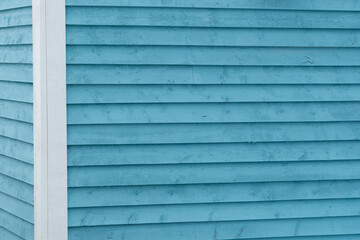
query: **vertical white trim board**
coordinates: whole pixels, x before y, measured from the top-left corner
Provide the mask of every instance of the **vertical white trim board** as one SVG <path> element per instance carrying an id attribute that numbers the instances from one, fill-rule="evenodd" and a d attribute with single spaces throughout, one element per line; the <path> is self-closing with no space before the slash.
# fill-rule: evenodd
<path id="1" fill-rule="evenodd" d="M 35 240 L 67 240 L 68 236 L 67 211 L 67 136 L 66 131 L 67 127 L 66 116 L 66 50 L 65 27 L 65 0 L 33 0 L 33 54 L 34 108 L 34 196 L 35 200 L 34 204 L 35 210 Z"/>

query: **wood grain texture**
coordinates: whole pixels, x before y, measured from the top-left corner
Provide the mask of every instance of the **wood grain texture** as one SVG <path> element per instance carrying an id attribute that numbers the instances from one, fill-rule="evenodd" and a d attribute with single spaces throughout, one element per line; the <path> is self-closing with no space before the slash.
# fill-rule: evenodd
<path id="1" fill-rule="evenodd" d="M 251 85 L 241 84 L 211 85 L 201 84 L 195 85 L 185 84 L 179 85 L 167 84 L 139 85 L 131 84 L 91 85 L 80 85 L 70 85 L 67 89 L 67 99 L 68 104 L 111 104 L 120 103 L 124 104 L 141 103 L 264 103 L 285 102 L 289 103 L 300 102 L 341 102 L 360 101 L 360 85 L 348 85 L 344 84 L 340 85 L 330 84 L 324 85 L 288 84 L 277 85 L 263 84 Z M 14 99 L 19 98 L 14 95 Z"/>
<path id="2" fill-rule="evenodd" d="M 156 0 L 140 0 L 136 1 L 122 0 L 105 0 L 101 1 L 91 0 L 67 0 L 66 2 L 67 6 L 98 6 L 121 7 L 147 7 L 154 8 L 152 7 L 186 8 L 212 8 L 219 9 L 223 8 L 228 9 L 268 9 L 311 10 L 321 10 L 350 11 L 355 11 L 360 10 L 360 3 L 356 0 L 343 0 L 339 1 L 333 0 L 304 0 L 300 2 L 295 0 L 255 0 L 251 1 L 245 0 L 233 0 L 217 1 L 199 0 L 195 2 L 191 0 L 181 0 L 183 1 L 175 0 L 162 1 Z"/>
<path id="3" fill-rule="evenodd" d="M 16 235 L 4 228 L 0 227 L 0 238 L 10 240 L 22 240 L 22 238 L 20 238 L 20 237 Z"/>
<path id="4" fill-rule="evenodd" d="M 233 123 L 221 124 L 217 123 L 209 124 L 132 124 L 96 125 L 68 125 L 68 145 L 106 145 L 129 144 L 175 144 L 198 143 L 245 143 L 268 142 L 317 141 L 346 141 L 359 140 L 360 127 L 358 122 L 339 122 L 335 123 Z"/>
<path id="5" fill-rule="evenodd" d="M 208 47 L 150 46 L 71 46 L 67 46 L 67 60 L 68 64 L 102 64 L 135 65 L 139 64 L 144 65 L 206 65 L 251 66 L 331 66 L 360 66 L 360 61 L 358 57 L 360 53 L 360 48 L 268 48 L 252 47 L 246 48 L 224 47 Z M 22 51 L 25 49 L 12 49 L 8 54 L 8 58 L 3 60 L 11 62 L 13 55 L 18 51 Z M 23 59 L 24 63 L 29 60 Z"/>
<path id="6" fill-rule="evenodd" d="M 202 28 L 170 27 L 154 27 L 98 26 L 78 26 L 76 25 L 67 27 L 67 43 L 71 45 L 138 45 L 191 46 L 205 46 L 250 47 L 254 46 L 261 47 L 359 47 L 359 30 L 305 29 L 263 29 L 257 28 L 253 29 L 247 28 L 237 28 L 233 29 L 219 28 Z M 322 37 L 326 34 L 327 38 Z"/>
<path id="7" fill-rule="evenodd" d="M 266 84 L 270 85 L 289 84 L 360 84 L 360 68 L 352 66 L 333 67 L 319 66 L 315 67 L 307 66 L 210 66 L 166 66 L 154 65 L 150 66 L 142 65 L 134 65 L 130 66 L 118 65 L 76 65 L 67 65 L 67 82 L 69 85 L 80 84 L 117 84 L 121 85 L 126 84 L 136 85 L 140 84 L 169 84 L 173 85 L 180 84 L 195 85 L 210 84 L 215 86 L 230 84 Z"/>
<path id="8" fill-rule="evenodd" d="M 358 175 L 360 168 L 360 161 L 350 161 L 310 162 L 283 163 L 279 162 L 271 163 L 239 163 L 217 164 L 183 164 L 179 165 L 133 166 L 107 166 L 85 167 L 73 167 L 69 168 L 69 178 L 68 187 L 96 187 L 138 185 L 157 185 L 198 184 L 231 183 L 254 182 L 302 181 L 329 180 L 343 180 L 360 179 Z"/>
<path id="9" fill-rule="evenodd" d="M 34 196 L 33 185 L 25 183 L 24 181 L 18 180 L 8 176 L 1 174 L 0 173 L 0 178 L 1 180 L 0 185 L 3 193 L 13 197 L 29 204 L 33 205 L 34 200 Z"/>
<path id="10" fill-rule="evenodd" d="M 300 142 L 292 141 L 290 142 L 268 142 L 222 143 L 166 144 L 155 144 L 115 145 L 80 145 L 68 147 L 68 166 L 86 166 L 119 165 L 175 164 L 198 163 L 219 163 L 242 162 L 283 162 L 304 161 L 357 160 L 360 152 L 360 141 L 314 141 Z"/>
<path id="11" fill-rule="evenodd" d="M 6 9 L 1 9 L 0 7 L 0 27 L 2 28 L 11 27 L 24 26 L 28 26 L 32 24 L 32 8 L 30 7 L 17 8 L 15 7 L 16 8 Z M 8 2 L 10 1 L 5 1 Z"/>
<path id="12" fill-rule="evenodd" d="M 0 4 L 0 10 L 4 10 L 5 11 L 7 10 L 19 8 L 30 7 L 32 6 L 32 4 L 31 0 L 2 0 Z"/>
<path id="13" fill-rule="evenodd" d="M 17 140 L 1 136 L 0 137 L 0 154 L 4 156 L 10 157 L 26 163 L 33 164 L 33 146 L 32 144 Z M 21 149 L 21 151 L 18 150 Z"/>
<path id="14" fill-rule="evenodd" d="M 0 173 L 19 180 L 31 185 L 33 185 L 33 166 L 34 165 L 25 163 L 16 159 L 11 158 L 0 155 Z"/>
<path id="15" fill-rule="evenodd" d="M 184 27 L 198 27 L 249 28 L 305 28 L 358 29 L 360 25 L 357 12 L 308 11 L 259 10 L 251 10 L 247 9 L 243 10 L 229 9 L 198 9 L 190 8 L 179 9 L 167 8 L 161 9 L 157 8 L 115 7 L 88 7 L 76 6 L 67 8 L 67 24 L 72 25 L 108 25 L 131 26 L 161 26 Z"/>
<path id="16" fill-rule="evenodd" d="M 67 0 L 67 56 L 68 172 L 69 240 L 99 239 L 146 240 L 153 238 L 159 240 L 211 239 L 218 240 L 251 239 L 256 240 L 356 240 L 360 239 L 359 222 L 360 150 L 359 101 L 360 71 L 359 52 L 359 1 L 312 0 L 298 1 L 231 0 L 219 1 L 104 0 L 100 1 Z"/>
<path id="17" fill-rule="evenodd" d="M 136 206 L 151 206 L 191 204 L 209 204 L 213 203 L 214 207 L 218 203 L 241 203 L 252 202 L 260 204 L 270 201 L 314 200 L 331 199 L 354 199 L 360 197 L 360 180 L 333 180 L 329 181 L 302 181 L 292 182 L 288 181 L 278 182 L 272 182 L 230 183 L 226 184 L 216 183 L 215 184 L 161 185 L 120 186 L 99 188 L 97 187 L 79 187 L 69 188 L 69 207 L 74 209 L 99 208 L 103 207 Z M 87 202 L 82 200 L 87 198 Z"/>
<path id="18" fill-rule="evenodd" d="M 356 103 L 304 103 L 299 103 L 203 103 L 199 104 L 189 103 L 167 104 L 128 104 L 107 104 L 85 105 L 74 105 L 68 106 L 68 111 L 69 115 L 68 120 L 68 124 L 137 124 L 152 123 L 156 124 L 165 123 L 240 123 L 265 122 L 325 122 L 360 121 L 360 102 Z"/>
<path id="19" fill-rule="evenodd" d="M 176 240 L 191 239 L 195 238 L 202 240 L 213 239 L 215 234 L 218 239 L 235 239 L 240 237 L 240 239 L 265 238 L 295 237 L 314 236 L 321 236 L 325 238 L 329 235 L 344 235 L 359 234 L 359 217 L 330 217 L 327 218 L 284 219 L 275 221 L 271 220 L 245 221 L 241 221 L 205 223 L 158 224 L 148 225 L 115 226 L 80 227 L 70 228 L 69 238 L 74 239 L 83 239 L 90 235 L 95 238 L 111 237 L 121 239 L 122 236 L 130 239 L 135 238 L 141 240 L 146 240 L 150 234 L 157 239 L 166 238 L 170 238 Z"/>
<path id="20" fill-rule="evenodd" d="M 13 82 L 18 82 L 23 83 L 21 82 L 28 83 L 32 83 L 32 64 L 0 64 L 0 79 L 4 81 Z"/>
<path id="21" fill-rule="evenodd" d="M 0 210 L 0 225 L 4 228 L 25 240 L 32 240 L 34 237 L 34 226 L 33 224 L 14 215 L 8 212 L 1 209 Z"/>

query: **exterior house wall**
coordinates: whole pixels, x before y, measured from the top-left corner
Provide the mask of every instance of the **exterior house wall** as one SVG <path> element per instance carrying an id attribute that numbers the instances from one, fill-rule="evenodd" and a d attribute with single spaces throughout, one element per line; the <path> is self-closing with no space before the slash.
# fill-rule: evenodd
<path id="1" fill-rule="evenodd" d="M 360 183 L 359 179 L 360 135 L 360 84 L 360 34 L 359 7 L 356 1 L 345 4 L 333 1 L 93 1 L 67 0 L 67 29 L 68 179 L 69 240 L 100 239 L 156 240 L 264 239 L 360 239 Z"/>
<path id="2" fill-rule="evenodd" d="M 58 112 L 65 120 L 65 109 L 56 108 L 64 103 L 65 91 L 54 94 L 64 80 L 65 66 L 61 66 L 65 51 L 55 44 L 60 28 L 50 26 L 61 26 L 63 12 L 54 18 L 50 17 L 61 2 L 39 1 L 37 43 L 39 79 L 35 77 L 41 102 L 35 101 L 42 110 L 39 124 L 41 132 L 35 140 L 42 154 L 34 156 L 38 171 L 37 186 L 34 182 L 33 129 L 32 3 L 28 0 L 1 0 L 0 5 L 0 239 L 34 239 L 34 185 L 42 195 L 37 197 L 37 239 L 64 239 L 68 219 L 69 240 L 108 239 L 134 240 L 235 239 L 320 239 L 349 240 L 360 239 L 360 162 L 360 94 L 360 29 L 358 1 L 291 0 L 177 1 L 67 0 L 66 30 L 67 34 L 67 73 L 68 217 L 55 209 L 59 204 L 66 209 L 66 183 L 58 166 L 65 166 L 65 132 L 57 139 L 61 122 L 54 113 Z"/>
<path id="3" fill-rule="evenodd" d="M 0 238 L 5 240 L 20 239 L 32 240 L 34 236 L 33 189 L 33 111 L 32 104 L 33 100 L 32 77 L 32 12 L 31 1 L 27 0 L 2 0 L 0 3 Z"/>

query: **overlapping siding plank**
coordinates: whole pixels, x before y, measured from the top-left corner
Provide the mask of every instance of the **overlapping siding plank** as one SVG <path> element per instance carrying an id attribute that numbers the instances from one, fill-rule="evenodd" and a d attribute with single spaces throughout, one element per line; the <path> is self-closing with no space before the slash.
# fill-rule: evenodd
<path id="1" fill-rule="evenodd" d="M 304 0 L 300 2 L 295 0 L 254 0 L 250 1 L 246 0 L 234 0 L 220 1 L 216 0 L 212 1 L 206 0 L 199 0 L 195 2 L 191 0 L 181 0 L 183 1 L 175 0 L 162 1 L 154 0 L 140 0 L 136 1 L 122 0 L 104 0 L 100 1 L 94 0 L 66 0 L 67 6 L 97 6 L 120 7 L 154 7 L 177 8 L 212 8 L 219 9 L 223 8 L 228 9 L 268 9 L 311 10 L 315 11 L 318 10 L 351 11 L 356 11 L 360 10 L 360 3 L 356 0 L 342 0 L 338 1 L 334 0 Z"/>
<path id="2" fill-rule="evenodd" d="M 95 238 L 104 238 L 109 237 L 121 239 L 121 237 L 131 239 L 146 240 L 150 235 L 157 239 L 166 239 L 170 238 L 175 240 L 192 239 L 206 240 L 215 238 L 223 240 L 228 239 L 251 239 L 262 238 L 266 239 L 286 237 L 321 236 L 326 239 L 328 235 L 351 235 L 349 234 L 359 235 L 360 233 L 358 226 L 360 221 L 359 217 L 329 217 L 327 218 L 314 218 L 274 220 L 239 221 L 219 222 L 213 222 L 170 224 L 130 225 L 126 226 L 108 226 L 80 227 L 70 228 L 69 238 L 74 239 L 84 239 L 90 235 Z"/>
<path id="3" fill-rule="evenodd" d="M 69 207 L 75 209 L 79 208 L 84 209 L 93 207 L 93 208 L 125 206 L 143 206 L 181 204 L 200 204 L 223 203 L 236 203 L 251 202 L 260 203 L 266 201 L 316 200 L 327 199 L 356 199 L 360 197 L 359 180 L 342 180 L 338 181 L 302 181 L 295 182 L 285 181 L 281 182 L 235 183 L 222 184 L 218 183 L 214 184 L 162 185 L 153 185 L 104 187 L 104 188 L 93 187 L 69 188 Z M 82 200 L 87 198 L 87 202 Z"/>

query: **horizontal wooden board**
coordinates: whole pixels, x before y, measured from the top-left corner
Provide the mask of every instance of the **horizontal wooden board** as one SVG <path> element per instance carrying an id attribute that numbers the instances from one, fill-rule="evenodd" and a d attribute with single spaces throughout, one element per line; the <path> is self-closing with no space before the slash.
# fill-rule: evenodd
<path id="1" fill-rule="evenodd" d="M 33 164 L 33 145 L 31 144 L 20 141 L 13 139 L 0 136 L 0 154 L 8 157 L 18 159 L 16 160 L 22 161 L 26 163 Z"/>
<path id="2" fill-rule="evenodd" d="M 91 187 L 69 188 L 68 193 L 69 198 L 68 203 L 70 208 L 104 207 L 117 206 L 142 206 L 146 205 L 181 204 L 218 203 L 251 202 L 260 202 L 291 200 L 304 200 L 337 199 L 346 198 L 351 199 L 360 197 L 360 180 L 350 180 L 348 181 L 315 181 L 295 182 L 241 183 L 217 184 L 177 185 L 124 186 L 118 187 Z"/>
<path id="3" fill-rule="evenodd" d="M 32 62 L 32 45 L 10 45 L 6 46 L 2 45 L 1 47 L 0 45 L 0 52 L 2 53 L 0 56 L 0 64 L 13 64 L 11 63 L 20 64 L 31 64 Z"/>
<path id="4" fill-rule="evenodd" d="M 357 216 L 360 211 L 360 199 L 338 199 L 336 200 L 318 200 L 296 201 L 275 201 L 248 203 L 227 203 L 205 204 L 173 205 L 141 206 L 136 206 L 97 208 L 83 208 L 69 209 L 69 227 L 88 226 L 111 225 L 148 224 L 178 223 L 195 222 L 209 222 L 236 221 L 274 219 L 302 218 L 325 217 L 350 216 Z"/>
<path id="5" fill-rule="evenodd" d="M 215 144 L 172 144 L 150 145 L 118 145 L 68 146 L 68 166 L 119 165 L 156 164 L 206 163 L 212 163 L 249 162 L 265 162 L 288 161 L 318 161 L 341 160 L 351 160 L 360 159 L 360 141 L 321 141 L 317 142 L 286 142 L 264 143 L 237 143 Z"/>
<path id="6" fill-rule="evenodd" d="M 360 101 L 360 84 L 355 85 L 342 84 L 344 85 L 296 85 L 292 84 L 282 85 L 205 85 L 174 85 L 169 84 L 165 85 L 68 85 L 67 90 L 67 103 L 70 104 L 128 103 L 195 103 L 199 102 L 203 103 L 210 102 L 218 103 L 233 102 L 309 102 L 327 101 L 331 102 L 336 101 Z"/>
<path id="7" fill-rule="evenodd" d="M 321 236 L 312 236 L 300 237 L 296 236 L 292 237 L 271 238 L 252 238 L 252 240 L 358 240 L 360 239 L 360 235 L 356 235 L 352 234 L 351 235 L 347 234 L 343 234 L 341 235 L 335 235 L 329 236 L 331 235 Z"/>
<path id="8" fill-rule="evenodd" d="M 176 224 L 163 224 L 123 226 L 75 227 L 77 228 L 69 228 L 69 238 L 76 240 L 81 240 L 91 235 L 94 239 L 105 239 L 109 237 L 116 239 L 121 239 L 122 235 L 126 239 L 148 240 L 150 235 L 156 239 L 168 239 L 177 240 L 190 239 L 205 240 L 214 239 L 214 235 L 219 240 L 256 238 L 269 237 L 267 238 L 276 237 L 311 236 L 351 234 L 359 234 L 360 217 L 336 217 L 332 218 L 320 218 L 298 219 L 271 220 L 253 221 L 241 221 L 227 222 Z"/>
<path id="9" fill-rule="evenodd" d="M 24 7 L 26 8 L 10 9 L 1 9 L 4 11 L 0 11 L 0 28 L 10 27 L 19 26 L 28 26 L 32 24 L 32 8 L 30 7 Z M 2 48 L 1 51 L 3 51 Z"/>
<path id="10" fill-rule="evenodd" d="M 80 7 L 68 7 L 66 12 L 68 25 L 107 25 L 130 26 L 170 26 L 174 27 L 178 26 L 193 27 L 220 27 L 227 28 L 231 27 L 256 28 L 334 28 L 360 29 L 360 25 L 357 12 L 308 11 L 294 11 L 272 10 L 247 10 L 225 9 L 204 9 L 184 8 L 179 11 L 179 9 L 167 8 L 144 8 L 128 7 L 124 8 L 118 7 Z"/>
<path id="11" fill-rule="evenodd" d="M 356 30 L 310 29 L 258 29 L 240 28 L 236 29 L 230 28 L 194 28 L 172 27 L 141 27 L 107 26 L 67 26 L 67 45 L 127 45 L 131 46 L 136 45 L 197 46 L 246 46 L 250 47 L 254 46 L 261 47 L 359 47 L 360 43 L 360 31 Z"/>
<path id="12" fill-rule="evenodd" d="M 34 176 L 33 175 L 33 165 L 26 163 L 23 162 L 16 159 L 11 158 L 1 155 L 0 156 L 0 173 L 4 175 L 8 176 L 21 181 L 32 185 Z"/>
<path id="13" fill-rule="evenodd" d="M 27 123 L 3 118 L 0 117 L 0 136 L 10 138 L 28 143 L 33 143 L 33 126 L 31 123 Z"/>
<path id="14" fill-rule="evenodd" d="M 16 45 L 31 44 L 32 42 L 32 27 L 30 26 L 19 26 L 21 27 L 1 28 L 0 29 L 0 45 Z"/>
<path id="15" fill-rule="evenodd" d="M 67 46 L 67 64 L 112 64 L 135 65 L 215 65 L 242 66 L 360 66 L 360 60 L 358 57 L 360 54 L 360 48 L 274 48 L 252 47 L 202 47 L 180 46 L 78 46 Z M 7 53 L 8 47 L 5 50 L 8 57 L 0 59 L 0 61 L 9 62 L 18 62 L 29 63 L 31 61 L 25 57 L 19 60 L 15 55 L 19 47 L 15 46 L 13 51 Z"/>
<path id="16" fill-rule="evenodd" d="M 160 165 L 120 166 L 72 167 L 68 169 L 68 187 L 116 186 L 137 185 L 160 185 L 183 184 L 194 184 L 260 182 L 296 181 L 335 180 L 352 180 L 359 179 L 360 161 L 356 161 L 302 162 L 297 162 L 285 163 L 281 162 L 261 163 L 239 163 L 217 164 L 193 164 L 171 165 Z"/>
<path id="17" fill-rule="evenodd" d="M 305 0 L 301 1 L 291 0 L 254 0 L 250 1 L 244 0 L 229 0 L 223 1 L 214 0 L 216 1 L 200 0 L 196 1 L 188 0 L 184 0 L 180 1 L 176 0 L 161 1 L 157 0 L 142 0 L 138 1 L 118 0 L 104 0 L 100 2 L 96 0 L 66 0 L 66 6 L 99 6 L 116 7 L 114 6 L 123 7 L 148 7 L 193 8 L 213 8 L 220 9 L 218 8 L 233 9 L 290 9 L 297 10 L 295 9 L 308 10 L 323 10 L 346 11 L 355 11 L 360 10 L 360 5 L 358 1 L 354 0 L 342 0 L 338 1 L 334 0 Z"/>
<path id="18" fill-rule="evenodd" d="M 327 141 L 350 140 L 359 140 L 360 132 L 360 126 L 358 122 L 342 122 L 337 123 L 268 123 L 214 124 L 148 124 L 116 125 L 68 125 L 68 145 L 86 145 L 131 144 L 155 144 L 178 143 L 224 143 L 245 142 L 249 143 L 260 142 L 278 142 L 301 141 Z"/>
<path id="19" fill-rule="evenodd" d="M 2 89 L 2 91 L 0 91 L 0 99 L 14 101 L 24 102 L 28 103 L 32 103 L 33 101 L 33 88 L 32 83 L 24 83 L 5 81 L 1 81 L 0 79 L 0 89 Z"/>
<path id="20" fill-rule="evenodd" d="M 8 195 L 1 192 L 0 193 L 0 202 L 5 203 L 7 203 L 5 205 L 1 207 L 2 209 L 11 214 L 15 215 L 15 216 L 28 222 L 33 224 L 34 222 L 34 211 L 33 206 L 27 203 L 21 201 Z"/>
<path id="21" fill-rule="evenodd" d="M 0 80 L 8 81 L 13 82 L 22 82 L 31 83 L 33 78 L 32 73 L 33 75 L 32 69 L 32 65 L 30 64 L 0 64 Z"/>
<path id="22" fill-rule="evenodd" d="M 2 0 L 0 4 L 0 10 L 5 10 L 17 8 L 30 7 L 32 6 L 32 4 L 31 0 Z"/>
<path id="23" fill-rule="evenodd" d="M 295 0 L 255 0 L 251 1 L 241 0 L 211 1 L 203 0 L 199 0 L 195 2 L 191 0 L 184 0 L 180 1 L 176 0 L 161 1 L 155 0 L 140 1 L 116 0 L 104 0 L 100 2 L 96 0 L 66 0 L 66 6 L 87 6 L 128 7 L 148 7 L 193 8 L 213 8 L 220 9 L 218 8 L 231 9 L 290 9 L 297 10 L 295 9 L 308 10 L 323 10 L 346 11 L 355 11 L 360 10 L 360 4 L 355 0 L 342 0 L 338 1 L 330 0 L 304 0 L 300 2 Z"/>
<path id="24" fill-rule="evenodd" d="M 1 209 L 0 210 L 0 225 L 25 240 L 33 240 L 34 238 L 34 225 L 11 214 Z"/>
<path id="25" fill-rule="evenodd" d="M 0 239 L 13 240 L 23 240 L 23 239 L 13 233 L 2 227 L 0 227 Z"/>
<path id="26" fill-rule="evenodd" d="M 0 99 L 0 117 L 5 118 L 21 121 L 29 123 L 32 123 L 33 119 L 33 106 L 31 103 L 19 102 L 11 101 Z M 32 94 L 32 92 L 28 93 L 25 94 Z"/>
<path id="27" fill-rule="evenodd" d="M 70 84 L 360 84 L 360 67 L 323 67 L 315 67 L 307 66 L 299 67 L 290 66 L 286 67 L 278 66 L 162 66 L 158 65 L 148 66 L 142 66 L 136 65 L 132 66 L 116 65 L 67 65 L 67 83 Z"/>
<path id="28" fill-rule="evenodd" d="M 118 124 L 167 123 L 217 123 L 262 122 L 327 122 L 350 121 L 360 121 L 360 102 L 349 102 L 345 103 L 333 102 L 316 103 L 312 102 L 306 103 L 301 103 L 200 103 L 196 104 L 192 103 L 162 104 L 102 104 L 80 105 L 71 105 L 67 107 L 68 124 Z"/>
<path id="29" fill-rule="evenodd" d="M 29 204 L 33 205 L 34 203 L 34 190 L 32 185 L 26 183 L 7 176 L 0 174 L 0 191 L 8 195 L 18 199 Z"/>

